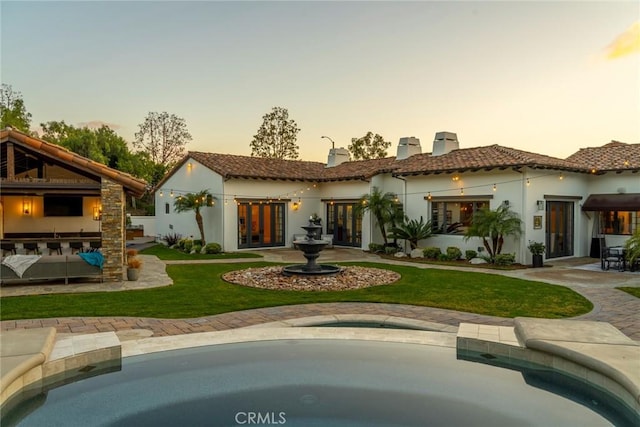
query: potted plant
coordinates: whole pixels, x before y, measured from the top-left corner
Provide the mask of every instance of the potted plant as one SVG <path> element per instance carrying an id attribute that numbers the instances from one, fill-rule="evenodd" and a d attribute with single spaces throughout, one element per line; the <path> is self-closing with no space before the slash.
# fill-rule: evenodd
<path id="1" fill-rule="evenodd" d="M 533 259 L 533 267 L 536 268 L 543 267 L 543 255 L 545 251 L 545 246 L 542 242 L 529 241 L 528 248 L 532 255 Z"/>
<path id="2" fill-rule="evenodd" d="M 133 249 L 127 250 L 127 279 L 130 281 L 136 281 L 139 279 L 140 269 L 142 265 L 142 260 L 137 257 L 137 251 Z"/>

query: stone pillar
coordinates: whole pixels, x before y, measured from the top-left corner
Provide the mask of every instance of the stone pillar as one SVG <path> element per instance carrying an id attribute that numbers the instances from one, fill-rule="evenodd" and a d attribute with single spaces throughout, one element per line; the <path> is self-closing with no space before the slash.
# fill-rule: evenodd
<path id="1" fill-rule="evenodd" d="M 126 243 L 125 238 L 125 194 L 122 186 L 103 177 L 101 184 L 102 212 L 102 252 L 104 256 L 103 280 L 107 282 L 122 281 L 124 272 L 125 248 Z"/>

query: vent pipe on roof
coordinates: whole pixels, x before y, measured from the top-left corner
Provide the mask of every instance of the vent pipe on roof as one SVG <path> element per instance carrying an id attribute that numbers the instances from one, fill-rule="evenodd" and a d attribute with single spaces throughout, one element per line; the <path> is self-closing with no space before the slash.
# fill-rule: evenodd
<path id="1" fill-rule="evenodd" d="M 348 150 L 343 147 L 338 148 L 332 148 L 329 152 L 328 159 L 326 167 L 333 167 L 350 160 L 350 154 Z"/>
<path id="2" fill-rule="evenodd" d="M 412 136 L 410 137 L 404 137 L 400 138 L 397 150 L 396 160 L 400 160 L 405 159 L 416 154 L 421 154 L 422 151 L 419 139 Z"/>
<path id="3" fill-rule="evenodd" d="M 437 132 L 433 143 L 433 147 L 432 156 L 438 156 L 446 154 L 454 150 L 459 149 L 459 142 L 456 133 L 448 132 Z"/>

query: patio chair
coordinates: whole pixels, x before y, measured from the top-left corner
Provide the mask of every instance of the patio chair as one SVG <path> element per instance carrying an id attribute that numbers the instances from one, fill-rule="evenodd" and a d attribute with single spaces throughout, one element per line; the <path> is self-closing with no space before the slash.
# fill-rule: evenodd
<path id="1" fill-rule="evenodd" d="M 94 250 L 97 250 L 101 248 L 102 247 L 102 243 L 101 240 L 99 241 L 91 241 L 90 244 L 90 248 Z"/>
<path id="2" fill-rule="evenodd" d="M 84 252 L 84 247 L 83 242 L 79 241 L 73 241 L 69 243 L 69 245 L 71 249 L 72 254 L 77 253 Z"/>
<path id="3" fill-rule="evenodd" d="M 37 255 L 41 254 L 37 243 L 35 242 L 27 242 L 23 244 L 23 248 L 25 249 L 27 255 L 28 254 L 32 252 Z"/>
<path id="4" fill-rule="evenodd" d="M 2 256 L 6 255 L 5 254 L 5 252 L 9 252 L 11 254 L 16 255 L 16 250 L 15 243 L 11 243 L 7 242 L 5 243 L 1 243 L 0 245 L 2 252 Z"/>
<path id="5" fill-rule="evenodd" d="M 49 251 L 49 255 L 51 255 L 52 251 L 58 252 L 57 253 L 58 255 L 62 255 L 62 250 L 61 243 L 59 242 L 47 242 L 47 244 L 46 245 Z"/>
<path id="6" fill-rule="evenodd" d="M 609 247 L 603 249 L 603 253 L 601 261 L 601 266 L 602 270 L 610 270 L 612 266 L 620 271 L 624 271 L 625 266 L 623 249 L 620 247 Z"/>

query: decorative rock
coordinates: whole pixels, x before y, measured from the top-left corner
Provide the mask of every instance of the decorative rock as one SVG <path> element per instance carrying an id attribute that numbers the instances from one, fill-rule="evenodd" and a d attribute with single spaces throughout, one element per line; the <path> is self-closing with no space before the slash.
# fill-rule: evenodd
<path id="1" fill-rule="evenodd" d="M 488 262 L 481 258 L 474 258 L 469 261 L 471 265 L 472 264 L 476 265 L 479 264 L 485 264 Z"/>
<path id="2" fill-rule="evenodd" d="M 221 277 L 227 281 L 235 284 L 264 289 L 277 290 L 316 291 L 337 291 L 359 289 L 393 283 L 401 277 L 398 273 L 388 270 L 355 266 L 344 267 L 338 274 L 327 276 L 283 276 L 281 267 L 250 268 L 226 273 Z"/>
<path id="3" fill-rule="evenodd" d="M 422 249 L 416 248 L 411 251 L 410 256 L 412 258 L 420 258 L 424 257 L 424 254 Z"/>
<path id="4" fill-rule="evenodd" d="M 404 252 L 396 252 L 394 255 L 394 257 L 399 258 L 403 258 L 407 256 Z"/>

